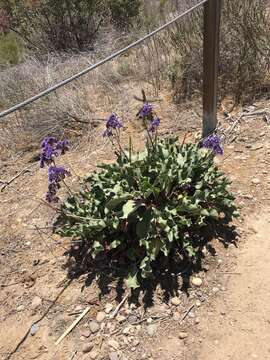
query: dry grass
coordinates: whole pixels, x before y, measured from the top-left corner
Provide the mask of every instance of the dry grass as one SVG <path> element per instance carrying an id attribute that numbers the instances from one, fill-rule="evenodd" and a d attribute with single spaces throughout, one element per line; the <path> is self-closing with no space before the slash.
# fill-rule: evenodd
<path id="1" fill-rule="evenodd" d="M 127 118 L 134 109 L 133 95 L 140 95 L 139 88 L 147 88 L 153 96 L 158 97 L 160 91 L 173 89 L 174 100 L 179 103 L 200 93 L 202 80 L 202 11 L 198 10 L 183 21 L 179 22 L 166 31 L 161 33 L 139 47 L 65 87 L 20 111 L 1 120 L 0 125 L 0 148 L 2 157 L 31 148 L 36 148 L 43 137 L 50 134 L 61 137 L 78 138 L 80 143 L 92 141 L 95 137 L 98 126 L 110 111 L 117 111 Z M 223 15 L 221 63 L 220 70 L 221 96 L 233 95 L 236 103 L 245 98 L 253 98 L 266 78 L 269 55 L 269 37 L 264 38 L 270 29 L 266 22 L 267 16 L 258 6 L 268 3 L 264 0 L 246 0 L 240 3 L 231 0 L 227 0 Z M 109 29 L 99 40 L 96 47 L 98 51 L 76 55 L 51 54 L 46 61 L 30 57 L 20 64 L 0 72 L 0 108 L 4 109 L 19 102 L 57 82 L 81 70 L 90 64 L 128 43 L 147 31 L 145 28 L 135 29 L 128 35 L 120 34 Z M 158 17 L 154 22 L 163 21 L 166 13 L 168 18 L 174 15 L 167 10 L 180 2 L 171 1 L 164 2 L 165 7 L 156 9 Z M 181 2 L 181 11 L 197 1 L 191 0 Z M 166 100 L 173 100 L 168 90 Z M 249 12 L 249 4 L 253 10 Z M 251 33 L 255 36 L 247 36 Z"/>

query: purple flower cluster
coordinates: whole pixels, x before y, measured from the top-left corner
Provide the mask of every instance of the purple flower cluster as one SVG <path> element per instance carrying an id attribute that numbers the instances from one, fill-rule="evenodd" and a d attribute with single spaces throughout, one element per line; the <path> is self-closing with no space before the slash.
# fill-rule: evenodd
<path id="1" fill-rule="evenodd" d="M 210 136 L 203 140 L 202 146 L 205 148 L 212 150 L 214 154 L 219 155 L 223 155 L 224 151 L 222 147 L 221 140 L 219 136 L 215 135 L 210 135 Z"/>
<path id="2" fill-rule="evenodd" d="M 53 161 L 54 157 L 60 156 L 69 150 L 69 144 L 68 140 L 59 141 L 54 137 L 46 137 L 42 142 L 41 146 L 42 150 L 40 158 L 40 167 L 43 168 L 45 167 L 45 164 L 49 165 L 54 162 Z"/>
<path id="3" fill-rule="evenodd" d="M 57 196 L 57 192 L 61 187 L 61 181 L 63 181 L 66 177 L 67 176 L 71 176 L 70 172 L 65 169 L 64 167 L 50 166 L 48 172 L 48 178 L 49 182 L 48 191 L 46 195 L 46 200 L 50 203 L 59 201 L 59 197 Z"/>
<path id="4" fill-rule="evenodd" d="M 116 130 L 122 128 L 123 126 L 122 122 L 118 116 L 114 113 L 110 115 L 110 116 L 106 121 L 106 129 L 103 134 L 104 137 L 108 137 L 113 136 L 113 130 Z"/>
<path id="5" fill-rule="evenodd" d="M 138 114 L 140 118 L 145 118 L 152 117 L 153 115 L 153 106 L 151 104 L 147 103 L 145 103 L 141 109 Z"/>
<path id="6" fill-rule="evenodd" d="M 154 118 L 150 124 L 149 131 L 153 133 L 155 133 L 160 125 L 160 118 L 156 117 L 155 120 Z"/>
<path id="7" fill-rule="evenodd" d="M 49 179 L 48 191 L 46 195 L 46 200 L 50 203 L 59 201 L 59 197 L 57 196 L 57 192 L 61 187 L 61 183 L 66 177 L 71 175 L 69 171 L 68 171 L 63 167 L 55 165 L 55 157 L 59 157 L 61 155 L 65 154 L 69 149 L 69 140 L 58 140 L 54 137 L 46 137 L 42 142 L 41 146 L 40 167 L 44 169 L 45 165 L 49 166 L 48 173 L 48 181 Z"/>

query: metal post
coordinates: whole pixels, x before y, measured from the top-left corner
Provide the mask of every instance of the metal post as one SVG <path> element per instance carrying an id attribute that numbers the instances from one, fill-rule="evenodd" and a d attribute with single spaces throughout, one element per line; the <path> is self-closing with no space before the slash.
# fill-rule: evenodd
<path id="1" fill-rule="evenodd" d="M 217 102 L 218 80 L 219 43 L 220 26 L 221 10 L 221 0 L 209 0 L 204 5 L 204 61 L 203 59 L 204 67 L 203 90 L 203 137 L 206 137 L 214 131 L 217 125 Z"/>

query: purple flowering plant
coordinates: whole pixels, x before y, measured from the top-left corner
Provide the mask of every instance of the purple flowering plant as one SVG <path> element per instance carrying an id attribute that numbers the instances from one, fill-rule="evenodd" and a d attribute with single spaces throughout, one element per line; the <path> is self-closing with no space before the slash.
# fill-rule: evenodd
<path id="1" fill-rule="evenodd" d="M 136 288 L 145 279 L 151 277 L 160 259 L 169 257 L 177 253 L 183 259 L 196 262 L 200 256 L 200 251 L 204 243 L 199 230 L 225 216 L 229 221 L 238 214 L 234 202 L 234 197 L 228 189 L 229 182 L 213 162 L 214 156 L 223 153 L 221 139 L 216 135 L 209 136 L 198 144 L 179 142 L 177 137 L 159 138 L 158 131 L 161 124 L 160 118 L 156 113 L 153 105 L 146 101 L 138 112 L 137 117 L 143 124 L 147 134 L 146 149 L 137 153 L 133 152 L 131 144 L 128 153 L 121 143 L 121 137 L 124 126 L 122 120 L 113 112 L 106 121 L 103 136 L 109 139 L 116 150 L 117 160 L 110 164 L 100 164 L 100 169 L 87 177 L 84 183 L 84 189 L 78 194 L 70 196 L 61 208 L 62 213 L 57 222 L 56 230 L 61 236 L 82 237 L 92 258 L 102 255 L 117 268 L 121 266 L 129 287 Z M 59 184 L 68 174 L 64 169 L 51 170 L 50 179 L 52 196 L 57 192 Z M 51 152 L 57 147 L 54 138 L 46 142 L 54 148 L 47 153 L 46 161 L 50 161 Z"/>
<path id="2" fill-rule="evenodd" d="M 57 193 L 60 188 L 62 183 L 67 186 L 64 179 L 72 174 L 62 166 L 57 166 L 55 160 L 60 156 L 65 154 L 69 149 L 69 140 L 58 140 L 54 137 L 46 137 L 41 144 L 40 168 L 44 168 L 47 164 L 48 168 L 48 190 L 46 194 L 45 198 L 48 203 L 57 203 L 59 200 Z"/>
<path id="3" fill-rule="evenodd" d="M 202 146 L 212 151 L 214 155 L 223 155 L 224 153 L 224 151 L 222 145 L 221 138 L 217 135 L 210 135 L 202 141 Z"/>

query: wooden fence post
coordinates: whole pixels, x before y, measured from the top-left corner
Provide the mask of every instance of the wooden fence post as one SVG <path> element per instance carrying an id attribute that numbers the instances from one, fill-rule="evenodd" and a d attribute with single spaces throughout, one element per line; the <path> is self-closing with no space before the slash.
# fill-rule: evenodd
<path id="1" fill-rule="evenodd" d="M 204 55 L 203 64 L 204 64 L 203 87 L 203 137 L 206 137 L 214 131 L 217 125 L 217 102 L 218 80 L 219 43 L 221 8 L 221 4 L 222 0 L 208 0 L 204 5 L 204 50 L 203 48 Z"/>

